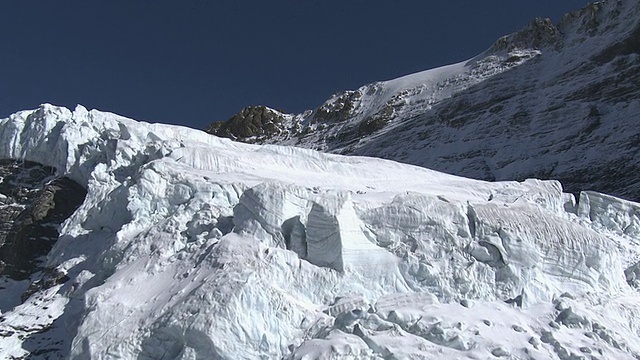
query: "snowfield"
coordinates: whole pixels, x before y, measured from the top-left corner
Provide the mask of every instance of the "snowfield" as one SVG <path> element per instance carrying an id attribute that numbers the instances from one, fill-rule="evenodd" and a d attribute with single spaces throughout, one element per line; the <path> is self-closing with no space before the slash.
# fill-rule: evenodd
<path id="1" fill-rule="evenodd" d="M 61 227 L 59 240 L 45 260 L 47 266 L 66 274 L 70 280 L 33 294 L 23 302 L 18 300 L 26 285 L 6 279 L 0 291 L 0 358 L 130 359 L 640 359 L 640 262 L 640 204 L 593 192 L 582 192 L 578 201 L 555 181 L 480 182 L 381 159 L 333 155 L 300 148 L 241 144 L 183 127 L 144 123 L 78 106 L 74 111 L 45 104 L 36 110 L 20 112 L 0 121 L 0 158 L 32 161 L 57 168 L 58 176 L 67 176 L 88 189 L 84 203 Z"/>

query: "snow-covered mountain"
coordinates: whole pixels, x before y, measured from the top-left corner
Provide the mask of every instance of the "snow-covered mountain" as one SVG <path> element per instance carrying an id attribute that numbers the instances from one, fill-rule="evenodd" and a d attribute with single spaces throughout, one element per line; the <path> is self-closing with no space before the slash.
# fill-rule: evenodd
<path id="1" fill-rule="evenodd" d="M 640 204 L 593 192 L 582 192 L 578 202 L 555 181 L 489 182 L 468 179 L 382 159 L 328 154 L 294 147 L 242 144 L 183 127 L 143 123 L 78 106 L 74 111 L 43 104 L 38 110 L 20 112 L 0 121 L 0 159 L 7 159 L 0 184 L 2 212 L 9 206 L 44 220 L 50 213 L 68 216 L 57 229 L 59 237 L 47 254 L 18 275 L 0 272 L 0 358 L 56 359 L 596 359 L 630 359 L 640 357 Z M 58 194 L 80 186 L 87 191 L 69 197 L 82 203 L 70 215 L 59 208 L 50 188 L 65 182 Z"/>
<path id="2" fill-rule="evenodd" d="M 285 114 L 262 106 L 247 108 L 227 121 L 211 124 L 207 132 L 245 142 L 291 145 L 335 153 L 381 157 L 467 177 L 486 180 L 517 180 L 531 177 L 560 180 L 569 192 L 591 189 L 640 201 L 640 125 L 640 15 L 640 3 L 636 0 L 611 0 L 593 4 L 566 15 L 556 25 L 549 20 L 537 19 L 518 32 L 501 38 L 488 50 L 468 61 L 364 86 L 356 90 L 336 94 L 315 110 L 296 115 Z"/>

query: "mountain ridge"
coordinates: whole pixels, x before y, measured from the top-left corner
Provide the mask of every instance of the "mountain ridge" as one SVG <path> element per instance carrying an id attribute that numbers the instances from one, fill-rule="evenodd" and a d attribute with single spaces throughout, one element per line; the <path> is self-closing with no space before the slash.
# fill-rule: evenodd
<path id="1" fill-rule="evenodd" d="M 548 19 L 535 19 L 520 31 L 500 38 L 488 50 L 468 61 L 407 76 L 393 80 L 366 85 L 356 90 L 336 94 L 319 107 L 301 114 L 284 114 L 264 107 L 262 111 L 272 114 L 269 125 L 248 136 L 237 131 L 244 127 L 241 113 L 234 117 L 233 128 L 226 122 L 213 123 L 207 132 L 245 142 L 290 145 L 343 154 L 375 156 L 431 168 L 458 175 L 486 180 L 520 180 L 531 177 L 560 180 L 569 192 L 589 189 L 637 200 L 640 196 L 637 177 L 640 132 L 633 122 L 640 114 L 633 100 L 640 97 L 640 80 L 638 4 L 632 1 L 604 1 L 567 14 L 556 25 Z M 470 133 L 476 132 L 482 140 L 472 139 Z"/>

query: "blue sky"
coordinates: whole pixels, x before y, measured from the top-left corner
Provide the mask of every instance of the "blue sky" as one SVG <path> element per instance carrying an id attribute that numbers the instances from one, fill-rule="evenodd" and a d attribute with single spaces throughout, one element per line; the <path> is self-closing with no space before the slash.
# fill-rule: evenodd
<path id="1" fill-rule="evenodd" d="M 293 113 L 318 106 L 334 92 L 468 59 L 486 49 L 499 37 L 519 29 L 535 17 L 549 17 L 556 21 L 566 12 L 587 5 L 585 0 L 487 1 L 377 1 L 373 0 L 333 1 L 298 0 L 252 1 L 203 0 L 185 1 L 40 1 L 2 1 L 0 11 L 0 117 L 47 102 L 72 108 L 78 104 L 146 121 L 179 124 L 201 129 L 213 121 L 225 120 L 245 106 L 262 104 Z"/>

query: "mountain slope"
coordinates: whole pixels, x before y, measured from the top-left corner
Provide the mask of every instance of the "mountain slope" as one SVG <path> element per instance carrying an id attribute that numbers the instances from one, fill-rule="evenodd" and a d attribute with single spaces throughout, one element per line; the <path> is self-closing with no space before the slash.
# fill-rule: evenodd
<path id="1" fill-rule="evenodd" d="M 88 191 L 82 205 L 59 227 L 59 238 L 42 263 L 56 277 L 45 286 L 25 290 L 39 275 L 21 281 L 2 277 L 0 299 L 21 299 L 0 304 L 0 358 L 135 359 L 434 359 L 522 358 L 545 359 L 603 358 L 616 359 L 639 358 L 640 204 L 593 192 L 582 192 L 578 204 L 556 181 L 492 182 L 472 180 L 382 159 L 327 154 L 301 148 L 241 144 L 177 126 L 141 123 L 108 113 L 43 105 L 37 110 L 20 112 L 0 121 L 0 159 L 26 160 L 55 168 L 55 175 L 71 179 Z"/>
<path id="2" fill-rule="evenodd" d="M 636 200 L 640 200 L 640 182 L 637 176 L 640 163 L 640 129 L 635 122 L 640 116 L 640 21 L 640 5 L 636 0 L 598 2 L 565 16 L 557 25 L 548 20 L 536 19 L 521 31 L 501 38 L 491 48 L 469 61 L 366 86 L 334 96 L 317 109 L 298 115 L 286 115 L 267 108 L 261 111 L 272 114 L 268 125 L 249 133 L 238 131 L 246 125 L 241 112 L 232 122 L 215 123 L 207 130 L 211 133 L 247 142 L 291 145 L 344 154 L 375 156 L 417 165 L 462 176 L 486 180 L 517 180 L 531 177 L 560 180 L 569 192 L 591 189 Z"/>

